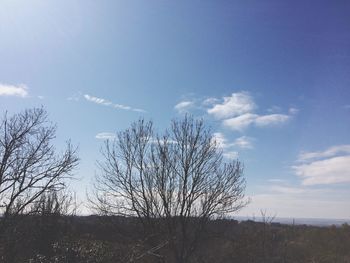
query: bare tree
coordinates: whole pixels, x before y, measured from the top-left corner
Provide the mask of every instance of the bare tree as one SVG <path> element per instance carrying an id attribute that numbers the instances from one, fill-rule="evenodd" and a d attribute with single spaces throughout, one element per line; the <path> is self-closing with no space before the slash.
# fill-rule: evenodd
<path id="1" fill-rule="evenodd" d="M 195 120 L 187 115 L 183 120 L 174 120 L 169 130 L 160 136 L 154 134 L 152 122 L 141 120 L 132 124 L 131 128 L 119 133 L 115 141 L 106 141 L 103 150 L 104 161 L 99 163 L 101 173 L 97 175 L 97 180 L 95 186 L 95 198 L 91 201 L 95 209 L 104 214 L 114 214 L 128 216 L 137 216 L 141 221 L 146 231 L 154 233 L 164 231 L 166 239 L 161 242 L 168 244 L 173 252 L 176 262 L 188 262 L 198 243 L 201 234 L 209 219 L 237 211 L 246 204 L 244 197 L 245 182 L 241 163 L 235 160 L 225 163 L 223 159 L 223 155 L 210 131 L 204 124 L 202 120 Z"/>
<path id="2" fill-rule="evenodd" d="M 46 111 L 42 108 L 36 108 L 23 111 L 10 117 L 6 113 L 0 124 L 0 212 L 6 217 L 10 215 L 26 213 L 31 210 L 32 206 L 44 195 L 49 192 L 56 191 L 65 188 L 65 179 L 71 177 L 71 173 L 78 163 L 78 159 L 75 148 L 68 141 L 66 148 L 62 154 L 57 154 L 52 142 L 55 137 L 56 130 L 56 126 L 51 124 L 48 120 Z"/>
<path id="3" fill-rule="evenodd" d="M 43 216 L 52 215 L 76 215 L 77 210 L 76 195 L 66 189 L 58 190 L 51 190 L 43 194 L 40 198 L 35 201 L 31 207 L 30 214 L 38 214 Z"/>

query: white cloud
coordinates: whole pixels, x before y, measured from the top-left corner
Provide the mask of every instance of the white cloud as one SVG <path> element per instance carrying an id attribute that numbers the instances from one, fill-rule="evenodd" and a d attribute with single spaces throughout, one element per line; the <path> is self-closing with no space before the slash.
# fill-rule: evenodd
<path id="1" fill-rule="evenodd" d="M 267 126 L 272 125 L 283 123 L 289 120 L 290 116 L 282 114 L 259 115 L 258 114 L 247 113 L 236 117 L 224 120 L 223 122 L 224 126 L 225 126 L 233 130 L 242 131 L 251 125 L 255 125 L 259 127 Z"/>
<path id="2" fill-rule="evenodd" d="M 224 120 L 223 123 L 223 125 L 233 130 L 242 131 L 253 123 L 258 116 L 259 115 L 248 113 L 236 117 Z"/>
<path id="3" fill-rule="evenodd" d="M 256 213 L 262 209 L 266 209 L 271 213 L 275 212 L 280 217 L 292 215 L 296 217 L 311 218 L 350 218 L 349 210 L 347 209 L 350 196 L 347 185 L 350 184 L 350 145 L 338 145 L 329 148 L 323 151 L 313 152 L 304 152 L 299 155 L 298 164 L 292 167 L 295 173 L 301 180 L 301 184 L 295 185 L 290 185 L 285 179 L 268 179 L 269 184 L 260 186 L 261 192 L 251 196 L 252 201 L 250 206 L 240 212 L 243 213 Z"/>
<path id="4" fill-rule="evenodd" d="M 201 103 L 205 106 L 211 106 L 216 103 L 219 102 L 219 99 L 211 97 L 206 99 Z"/>
<path id="5" fill-rule="evenodd" d="M 350 209 L 343 209 L 349 207 L 349 204 L 344 195 L 348 195 L 348 193 L 340 193 L 343 195 L 341 196 L 335 192 L 325 193 L 309 191 L 299 191 L 296 189 L 291 189 L 283 192 L 273 192 L 257 194 L 250 196 L 252 202 L 238 213 L 241 215 L 247 215 L 251 216 L 255 215 L 259 215 L 261 210 L 264 209 L 270 214 L 276 214 L 277 217 L 286 217 L 290 218 L 292 216 L 296 218 L 333 218 L 337 219 L 344 218 L 350 218 Z"/>
<path id="6" fill-rule="evenodd" d="M 313 218 L 350 218 L 350 210 L 346 209 L 349 205 L 350 191 L 347 189 L 350 184 L 350 145 L 344 144 L 330 147 L 324 151 L 310 152 L 303 152 L 299 155 L 298 164 L 292 167 L 296 175 L 301 179 L 301 183 L 296 185 L 290 185 L 285 179 L 268 179 L 269 184 L 260 186 L 261 191 L 251 196 L 252 203 L 240 212 L 243 215 L 257 213 L 262 209 L 266 209 L 271 213 L 276 213 L 280 217 L 293 215 L 294 217 Z"/>
<path id="7" fill-rule="evenodd" d="M 217 132 L 213 134 L 214 139 L 216 142 L 218 147 L 221 148 L 226 148 L 228 147 L 226 138 L 225 137 L 222 133 L 218 132 Z"/>
<path id="8" fill-rule="evenodd" d="M 238 138 L 234 141 L 234 145 L 244 149 L 251 149 L 253 148 L 252 139 L 252 138 L 245 136 L 243 136 Z"/>
<path id="9" fill-rule="evenodd" d="M 213 139 L 215 140 L 216 144 L 217 147 L 221 149 L 223 153 L 223 157 L 230 160 L 239 158 L 238 157 L 238 153 L 237 151 L 233 151 L 232 148 L 234 145 L 233 143 L 229 143 L 223 133 L 219 132 L 215 132 L 217 133 L 213 133 Z"/>
<path id="10" fill-rule="evenodd" d="M 298 113 L 299 111 L 299 109 L 292 107 L 290 108 L 289 109 L 289 114 L 294 115 Z"/>
<path id="11" fill-rule="evenodd" d="M 235 159 L 237 159 L 239 154 L 238 153 L 235 149 L 237 147 L 244 149 L 249 149 L 253 148 L 251 141 L 253 139 L 245 136 L 236 139 L 233 143 L 229 143 L 223 134 L 219 132 L 217 132 L 213 134 L 213 135 L 218 147 L 222 149 L 223 153 L 223 157 L 230 160 Z"/>
<path id="12" fill-rule="evenodd" d="M 219 119 L 234 117 L 251 112 L 256 108 L 256 106 L 253 100 L 249 94 L 250 93 L 244 92 L 237 92 L 239 93 L 234 93 L 229 97 L 225 97 L 223 98 L 223 102 L 218 104 L 214 104 L 213 107 L 207 110 L 208 114 L 210 114 Z"/>
<path id="13" fill-rule="evenodd" d="M 194 102 L 192 101 L 183 101 L 175 105 L 174 109 L 178 111 L 179 113 L 183 113 L 187 112 L 190 108 L 194 106 Z"/>
<path id="14" fill-rule="evenodd" d="M 219 148 L 226 149 L 232 147 L 238 147 L 244 149 L 252 149 L 253 147 L 252 142 L 253 140 L 254 139 L 246 136 L 242 136 L 236 139 L 235 139 L 233 143 L 229 143 L 223 133 L 217 132 L 213 134 L 213 136 Z"/>
<path id="15" fill-rule="evenodd" d="M 325 186 L 317 186 L 319 187 L 298 185 L 296 186 L 290 185 L 287 181 L 279 179 L 268 180 L 269 184 L 260 186 L 256 189 L 255 194 L 251 196 L 251 202 L 246 208 L 241 211 L 242 215 L 255 214 L 259 214 L 259 211 L 265 209 L 270 213 L 275 214 L 279 217 L 291 217 L 289 216 L 304 218 L 350 218 L 350 210 L 344 208 L 348 207 L 348 200 L 350 197 L 350 192 L 345 188 Z"/>
<path id="16" fill-rule="evenodd" d="M 333 146 L 324 151 L 308 152 L 304 152 L 300 153 L 298 157 L 298 161 L 301 162 L 309 161 L 313 159 L 318 159 L 335 156 L 341 154 L 350 154 L 350 145 L 336 145 L 338 146 Z"/>
<path id="17" fill-rule="evenodd" d="M 22 84 L 20 85 L 14 86 L 16 85 L 1 84 L 0 82 L 0 96 L 14 96 L 21 97 L 23 98 L 28 96 L 28 90 L 27 86 Z"/>
<path id="18" fill-rule="evenodd" d="M 102 133 L 98 133 L 95 137 L 97 139 L 107 140 L 108 139 L 112 139 L 116 138 L 116 134 L 115 133 L 105 132 L 100 132 Z"/>
<path id="19" fill-rule="evenodd" d="M 273 125 L 281 123 L 283 123 L 289 120 L 290 116 L 283 114 L 272 114 L 268 115 L 265 115 L 257 116 L 254 122 L 257 126 L 264 126 Z"/>
<path id="20" fill-rule="evenodd" d="M 226 151 L 228 152 L 224 152 L 223 155 L 226 159 L 231 159 L 229 160 L 237 159 L 238 157 L 238 152 L 234 151 Z"/>
<path id="21" fill-rule="evenodd" d="M 333 157 L 326 159 L 322 160 L 312 161 L 309 163 L 293 166 L 296 174 L 302 178 L 302 185 L 316 185 L 327 184 L 346 183 L 350 183 L 350 155 L 345 156 L 341 156 Z"/>
<path id="22" fill-rule="evenodd" d="M 100 105 L 112 107 L 118 109 L 133 111 L 138 112 L 146 112 L 145 110 L 136 108 L 132 108 L 132 107 L 120 104 L 115 104 L 105 99 L 89 95 L 90 94 L 86 94 L 83 96 L 87 101 L 92 102 Z M 70 99 L 69 97 L 68 99 Z"/>
<path id="23" fill-rule="evenodd" d="M 84 97 L 86 100 L 94 103 L 99 104 L 106 106 L 111 106 L 112 104 L 112 103 L 102 98 L 100 98 L 88 95 L 89 94 L 85 94 Z"/>
<path id="24" fill-rule="evenodd" d="M 216 118 L 222 120 L 223 125 L 233 130 L 242 131 L 252 125 L 258 127 L 262 127 L 274 125 L 283 123 L 287 122 L 290 118 L 297 114 L 299 110 L 296 108 L 289 107 L 288 114 L 275 113 L 281 111 L 281 108 L 278 106 L 273 106 L 266 111 L 272 113 L 263 115 L 255 112 L 257 107 L 253 99 L 249 93 L 242 91 L 243 92 L 232 93 L 232 95 L 228 97 L 223 97 L 223 102 L 218 104 L 218 100 L 214 98 L 209 98 L 203 101 L 202 105 L 211 105 L 211 107 L 207 109 L 207 113 L 214 116 Z"/>
<path id="25" fill-rule="evenodd" d="M 174 109 L 181 113 L 185 113 L 192 109 L 205 110 L 209 116 L 210 115 L 221 122 L 223 126 L 230 128 L 231 130 L 243 132 L 246 129 L 252 126 L 259 127 L 265 127 L 285 123 L 295 116 L 300 110 L 291 106 L 288 110 L 288 113 L 281 113 L 281 107 L 277 106 L 273 106 L 266 110 L 270 114 L 261 114 L 256 112 L 257 106 L 252 96 L 247 91 L 233 92 L 230 96 L 223 97 L 220 99 L 212 97 L 199 100 L 184 100 L 175 105 Z"/>
<path id="26" fill-rule="evenodd" d="M 338 145 L 330 147 L 324 151 L 306 152 L 301 152 L 298 157 L 297 162 L 298 164 L 292 167 L 297 175 L 302 179 L 302 185 L 318 185 L 327 184 L 346 183 L 350 183 L 350 144 L 345 144 L 343 145 Z"/>

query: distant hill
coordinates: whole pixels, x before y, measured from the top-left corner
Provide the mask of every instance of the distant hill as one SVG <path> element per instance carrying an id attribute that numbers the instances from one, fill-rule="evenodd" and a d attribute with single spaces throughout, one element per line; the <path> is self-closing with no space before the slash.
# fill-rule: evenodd
<path id="1" fill-rule="evenodd" d="M 293 218 L 279 217 L 275 217 L 272 222 L 290 225 L 300 225 L 321 226 L 330 226 L 334 225 L 336 226 L 340 226 L 346 223 L 350 225 L 350 219 L 334 219 L 312 218 Z M 250 220 L 258 222 L 262 222 L 265 220 L 261 217 L 254 217 L 236 216 L 232 218 L 239 221 L 241 221 Z"/>

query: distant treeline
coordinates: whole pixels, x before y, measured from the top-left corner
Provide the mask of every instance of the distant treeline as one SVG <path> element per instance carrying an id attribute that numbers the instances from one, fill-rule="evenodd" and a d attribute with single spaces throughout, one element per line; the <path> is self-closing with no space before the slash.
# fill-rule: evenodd
<path id="1" fill-rule="evenodd" d="M 162 231 L 160 230 L 158 235 L 147 236 L 139 220 L 135 218 L 108 216 L 89 216 L 85 217 L 52 215 L 24 215 L 12 220 L 12 227 L 7 227 L 0 244 L 0 262 L 16 263 L 21 262 L 41 263 L 56 262 L 75 262 L 79 263 L 96 262 L 174 262 L 171 257 L 172 252 L 166 243 L 162 243 Z M 299 262 L 317 262 L 342 263 L 350 262 L 350 226 L 346 224 L 339 227 L 320 227 L 301 225 L 286 225 L 270 222 L 239 221 L 222 219 L 210 221 L 195 251 L 191 256 L 190 262 L 231 262 L 252 262 Z M 192 218 L 191 224 L 195 225 L 197 218 Z"/>

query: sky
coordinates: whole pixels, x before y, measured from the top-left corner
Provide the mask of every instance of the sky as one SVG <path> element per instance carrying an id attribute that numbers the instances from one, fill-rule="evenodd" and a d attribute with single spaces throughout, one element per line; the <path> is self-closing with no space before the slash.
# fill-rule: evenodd
<path id="1" fill-rule="evenodd" d="M 43 106 L 48 111 L 50 120 L 58 125 L 55 143 L 58 150 L 64 146 L 64 142 L 69 139 L 79 147 L 80 165 L 71 186 L 83 201 L 98 170 L 95 160 L 101 160 L 100 150 L 104 141 L 142 117 L 153 121 L 158 130 L 166 129 L 173 118 L 180 118 L 187 113 L 204 119 L 220 143 L 225 159 L 238 159 L 244 163 L 247 183 L 246 195 L 252 202 L 238 214 L 246 216 L 259 216 L 261 211 L 278 217 L 350 219 L 350 1 L 204 1 L 119 1 L 63 0 L 57 1 L 21 0 L 0 0 L 0 112 L 16 113 L 28 108 Z"/>

